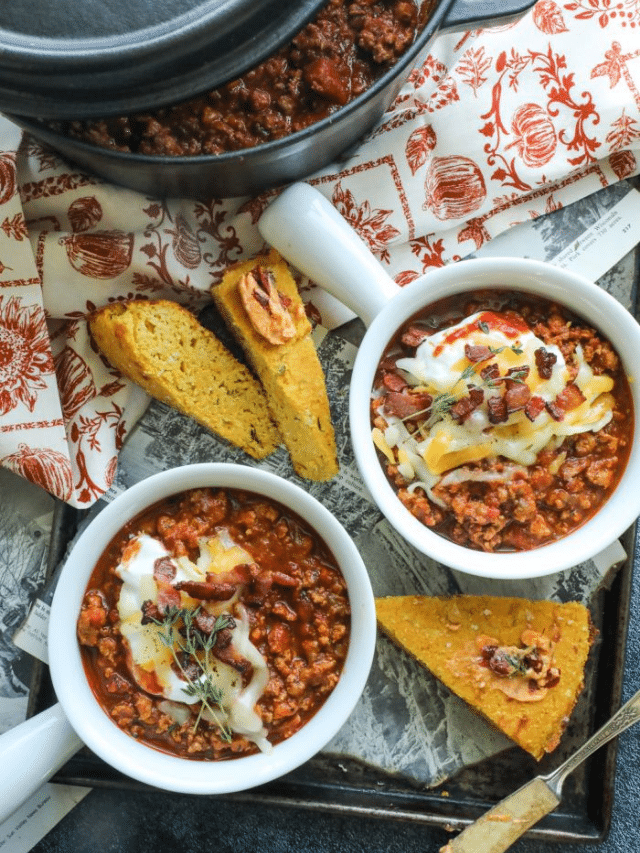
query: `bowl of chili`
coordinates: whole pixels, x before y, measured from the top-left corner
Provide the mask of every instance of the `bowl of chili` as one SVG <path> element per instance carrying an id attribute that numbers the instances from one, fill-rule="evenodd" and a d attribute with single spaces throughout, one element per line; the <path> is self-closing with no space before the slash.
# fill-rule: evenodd
<path id="1" fill-rule="evenodd" d="M 376 633 L 374 601 L 366 568 L 349 534 L 326 508 L 296 485 L 270 473 L 238 464 L 195 464 L 159 473 L 133 486 L 101 511 L 80 535 L 64 566 L 51 609 L 48 647 L 51 676 L 61 711 L 58 715 L 88 748 L 122 773 L 154 787 L 191 794 L 222 794 L 262 785 L 294 769 L 323 748 L 345 722 L 364 689 L 373 657 Z M 23 767 L 39 749 L 24 742 L 13 758 Z M 39 736 L 56 742 L 60 720 Z M 49 775 L 60 765 L 50 760 Z"/>
<path id="2" fill-rule="evenodd" d="M 636 412 L 640 411 L 640 389 L 635 378 L 640 327 L 628 309 L 595 283 L 551 264 L 520 258 L 472 259 L 437 268 L 400 289 L 328 201 L 309 185 L 293 185 L 267 209 L 259 224 L 262 235 L 298 268 L 353 309 L 368 326 L 357 355 L 350 386 L 350 428 L 356 461 L 365 484 L 388 521 L 415 547 L 438 562 L 473 575 L 503 579 L 531 578 L 566 570 L 602 552 L 640 516 L 640 495 L 634 485 L 640 475 L 640 445 Z"/>

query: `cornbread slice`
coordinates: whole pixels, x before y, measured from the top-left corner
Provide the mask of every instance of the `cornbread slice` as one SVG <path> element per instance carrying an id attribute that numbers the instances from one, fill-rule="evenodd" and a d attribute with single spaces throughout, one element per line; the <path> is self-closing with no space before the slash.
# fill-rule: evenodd
<path id="1" fill-rule="evenodd" d="M 90 330 L 95 342 L 110 363 L 154 397 L 172 406 L 255 458 L 260 459 L 273 452 L 280 443 L 280 437 L 271 419 L 263 390 L 246 366 L 240 363 L 211 332 L 204 328 L 187 308 L 168 300 L 135 300 L 111 304 L 99 309 L 89 317 Z"/>
<path id="2" fill-rule="evenodd" d="M 382 631 L 411 655 L 452 691 L 538 760 L 557 747 L 584 683 L 584 669 L 595 634 L 588 610 L 578 602 L 562 603 L 502 597 L 460 595 L 452 597 L 407 596 L 376 598 L 377 621 Z"/>
<path id="3" fill-rule="evenodd" d="M 213 298 L 225 322 L 242 347 L 264 388 L 272 415 L 290 455 L 294 469 L 300 476 L 317 481 L 329 480 L 337 474 L 338 468 L 335 437 L 323 371 L 310 335 L 311 329 L 297 286 L 286 264 L 276 252 L 228 268 L 221 283 L 212 288 Z"/>

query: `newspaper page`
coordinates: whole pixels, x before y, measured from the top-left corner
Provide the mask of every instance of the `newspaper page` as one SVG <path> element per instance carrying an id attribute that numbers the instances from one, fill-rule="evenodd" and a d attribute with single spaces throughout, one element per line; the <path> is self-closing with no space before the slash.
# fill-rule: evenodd
<path id="1" fill-rule="evenodd" d="M 256 465 L 298 483 L 333 512 L 353 538 L 367 566 L 375 595 L 487 593 L 590 602 L 593 595 L 626 556 L 618 541 L 596 559 L 565 573 L 525 582 L 500 582 L 474 578 L 433 563 L 398 536 L 377 510 L 358 473 L 351 450 L 348 425 L 348 398 L 351 370 L 363 328 L 359 321 L 346 322 L 342 305 L 337 313 L 343 325 L 331 330 L 316 330 L 318 350 L 325 372 L 339 452 L 340 475 L 329 483 L 311 483 L 297 477 L 283 448 Z M 412 780 L 424 787 L 436 786 L 460 770 L 506 748 L 507 741 L 384 638 L 380 638 L 368 685 L 351 717 L 326 750 L 327 754 L 349 757 Z M 45 584 L 47 526 L 53 511 L 45 499 L 12 502 L 16 476 L 0 471 L 0 508 L 4 537 L 0 559 L 0 578 L 7 591 L 0 599 L 2 673 L 0 691 L 0 731 L 17 724 L 26 711 L 27 659 L 35 657 L 46 662 L 46 632 L 48 609 L 60 566 Z M 534 257 L 598 276 L 598 283 L 628 307 L 632 304 L 636 254 L 631 251 L 640 240 L 640 194 L 624 181 L 552 214 L 519 224 L 477 253 Z M 110 493 L 85 515 L 85 525 L 116 495 L 154 472 L 195 462 L 248 462 L 246 456 L 166 405 L 153 400 L 121 450 L 117 476 Z M 4 827 L 0 824 L 0 851 Z"/>
<path id="2" fill-rule="evenodd" d="M 33 602 L 35 607 L 46 586 L 52 528 L 54 521 L 54 500 L 43 490 L 5 469 L 0 469 L 0 734 L 7 732 L 24 720 L 27 714 L 33 659 L 31 653 L 15 644 L 13 636 L 25 619 Z M 40 789 L 0 826 L 0 853 L 26 853 L 88 793 L 89 788 L 48 783 Z"/>

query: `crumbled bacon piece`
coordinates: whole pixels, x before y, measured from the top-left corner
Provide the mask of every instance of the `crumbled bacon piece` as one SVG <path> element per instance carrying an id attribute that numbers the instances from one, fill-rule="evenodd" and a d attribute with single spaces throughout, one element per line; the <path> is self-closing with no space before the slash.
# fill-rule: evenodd
<path id="1" fill-rule="evenodd" d="M 141 609 L 142 615 L 141 620 L 141 624 L 144 625 L 148 624 L 154 621 L 161 621 L 161 614 L 156 604 L 150 600 L 145 600 L 142 605 Z"/>
<path id="2" fill-rule="evenodd" d="M 159 588 L 156 598 L 156 602 L 158 609 L 161 614 L 164 614 L 168 608 L 180 606 L 180 596 L 178 591 L 175 587 L 167 585 Z"/>
<path id="3" fill-rule="evenodd" d="M 500 371 L 499 366 L 496 361 L 481 369 L 480 375 L 483 380 L 489 384 L 495 383 L 500 377 Z"/>
<path id="4" fill-rule="evenodd" d="M 542 397 L 535 395 L 529 398 L 525 405 L 524 410 L 526 417 L 532 422 L 540 415 L 545 408 L 545 402 Z"/>
<path id="5" fill-rule="evenodd" d="M 487 401 L 489 422 L 493 424 L 504 423 L 508 417 L 508 412 L 507 403 L 504 397 L 495 395 L 487 399 Z"/>
<path id="6" fill-rule="evenodd" d="M 523 383 L 510 383 L 511 387 L 508 387 L 504 395 L 507 411 L 509 413 L 523 409 L 531 397 L 531 393 L 529 387 Z"/>
<path id="7" fill-rule="evenodd" d="M 550 352 L 543 347 L 539 347 L 534 353 L 536 368 L 541 379 L 551 379 L 553 366 L 557 362 L 557 357 L 555 354 Z"/>
<path id="8" fill-rule="evenodd" d="M 194 622 L 197 628 L 205 635 L 210 635 L 214 629 L 218 616 L 203 609 L 198 608 L 194 613 Z"/>
<path id="9" fill-rule="evenodd" d="M 395 372 L 396 368 L 396 359 L 389 356 L 385 356 L 381 361 L 379 366 L 381 371 L 386 372 Z"/>
<path id="10" fill-rule="evenodd" d="M 248 659 L 240 654 L 232 644 L 232 628 L 236 626 L 233 619 L 233 625 L 218 631 L 213 649 L 214 655 L 221 661 L 232 667 L 244 677 L 247 684 L 253 672 L 253 665 Z"/>
<path id="11" fill-rule="evenodd" d="M 529 365 L 521 365 L 519 366 L 509 368 L 505 377 L 508 383 L 508 388 L 512 382 L 523 383 L 529 374 L 530 370 Z"/>
<path id="12" fill-rule="evenodd" d="M 470 414 L 482 404 L 484 397 L 483 389 L 471 388 L 468 396 L 463 397 L 451 406 L 450 413 L 452 418 L 458 423 L 463 423 L 470 415 Z"/>
<path id="13" fill-rule="evenodd" d="M 466 344 L 464 349 L 466 358 L 472 363 L 476 363 L 484 361 L 490 358 L 493 354 L 491 350 L 488 346 L 479 344 L 478 345 Z"/>
<path id="14" fill-rule="evenodd" d="M 571 411 L 586 401 L 586 397 L 575 383 L 568 383 L 565 387 L 557 396 L 556 401 L 560 403 L 566 411 Z"/>
<path id="15" fill-rule="evenodd" d="M 426 392 L 411 392 L 409 389 L 401 392 L 390 391 L 384 398 L 384 409 L 387 413 L 403 419 L 408 418 L 429 409 L 433 401 L 432 396 Z"/>
<path id="16" fill-rule="evenodd" d="M 547 409 L 552 418 L 557 421 L 563 420 L 566 412 L 573 410 L 583 403 L 586 399 L 578 386 L 573 383 L 569 383 L 565 387 L 557 396 L 553 402 L 547 404 Z"/>
<path id="17" fill-rule="evenodd" d="M 428 332 L 424 329 L 417 326 L 409 326 L 403 333 L 401 339 L 402 344 L 409 347 L 417 348 L 428 335 Z"/>
<path id="18" fill-rule="evenodd" d="M 395 372 L 386 372 L 383 374 L 382 381 L 384 387 L 391 391 L 399 392 L 406 388 L 408 384 L 404 378 L 399 374 Z"/>
<path id="19" fill-rule="evenodd" d="M 167 583 L 174 579 L 176 575 L 176 567 L 173 561 L 168 556 L 154 560 L 153 575 L 155 582 Z"/>

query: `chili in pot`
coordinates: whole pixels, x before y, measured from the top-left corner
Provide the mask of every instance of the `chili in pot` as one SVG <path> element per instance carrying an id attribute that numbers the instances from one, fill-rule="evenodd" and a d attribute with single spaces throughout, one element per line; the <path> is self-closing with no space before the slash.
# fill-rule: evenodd
<path id="1" fill-rule="evenodd" d="M 428 10 L 419 11 L 413 0 L 330 0 L 311 23 L 275 54 L 237 78 L 208 92 L 178 104 L 131 115 L 72 121 L 52 122 L 51 126 L 69 136 L 109 149 L 155 156 L 185 156 L 208 155 L 240 150 L 282 138 L 307 127 L 330 115 L 370 88 L 405 52 L 414 41 L 420 20 L 424 20 Z"/>

